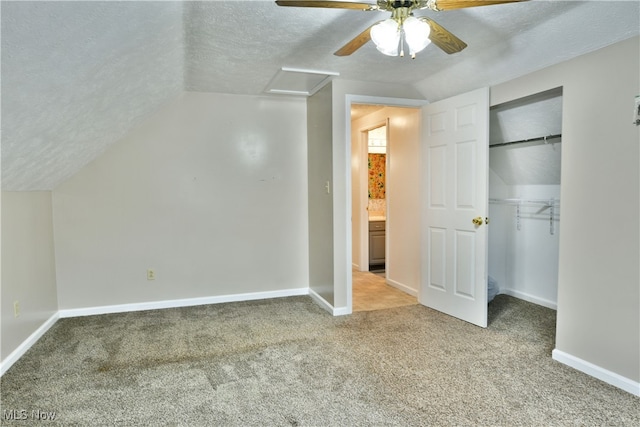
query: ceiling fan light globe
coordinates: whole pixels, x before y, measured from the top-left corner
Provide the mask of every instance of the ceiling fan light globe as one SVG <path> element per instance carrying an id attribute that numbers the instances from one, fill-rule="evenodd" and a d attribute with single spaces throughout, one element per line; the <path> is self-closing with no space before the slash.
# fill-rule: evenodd
<path id="1" fill-rule="evenodd" d="M 385 55 L 390 56 L 398 56 L 399 54 L 399 48 L 398 46 L 390 47 L 386 47 L 376 46 L 378 51 L 379 51 Z"/>
<path id="2" fill-rule="evenodd" d="M 427 47 L 431 42 L 429 38 L 430 32 L 430 28 L 429 24 L 414 17 L 408 17 L 404 22 L 403 27 L 405 40 L 409 48 L 411 55 L 414 55 Z"/>
<path id="3" fill-rule="evenodd" d="M 376 46 L 377 49 L 382 53 L 389 56 L 397 56 L 398 52 L 401 33 L 397 22 L 391 18 L 380 22 L 372 27 L 370 31 L 370 35 L 372 40 Z"/>

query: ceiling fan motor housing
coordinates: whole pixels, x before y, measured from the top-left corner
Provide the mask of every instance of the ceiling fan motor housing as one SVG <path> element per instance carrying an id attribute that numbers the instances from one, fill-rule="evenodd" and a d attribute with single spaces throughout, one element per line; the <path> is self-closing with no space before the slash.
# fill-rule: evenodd
<path id="1" fill-rule="evenodd" d="M 427 8 L 435 11 L 439 10 L 437 6 L 437 0 L 377 0 L 377 5 L 379 9 L 384 10 L 392 10 L 400 8 L 407 8 L 411 10 L 416 9 L 422 9 Z"/>
<path id="2" fill-rule="evenodd" d="M 414 6 L 415 2 L 412 0 L 393 0 L 395 1 L 390 1 L 391 4 L 394 9 L 397 8 L 408 8 Z"/>

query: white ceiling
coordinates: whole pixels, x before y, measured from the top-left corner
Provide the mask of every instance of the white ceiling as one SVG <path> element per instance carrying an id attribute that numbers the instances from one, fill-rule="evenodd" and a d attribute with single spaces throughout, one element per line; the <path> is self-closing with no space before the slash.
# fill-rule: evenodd
<path id="1" fill-rule="evenodd" d="M 281 67 L 339 72 L 339 78 L 377 82 L 392 82 L 410 85 L 431 101 L 483 86 L 489 86 L 639 34 L 640 24 L 640 3 L 636 0 L 618 2 L 606 1 L 534 1 L 443 12 L 416 12 L 432 18 L 466 42 L 469 48 L 450 56 L 431 45 L 415 59 L 385 57 L 370 43 L 348 57 L 336 57 L 332 53 L 375 21 L 387 18 L 388 13 L 333 9 L 293 8 L 278 7 L 272 0 L 259 1 L 149 2 L 2 2 L 2 188 L 9 190 L 47 190 L 55 187 L 101 153 L 159 107 L 185 90 L 260 95 Z"/>
<path id="2" fill-rule="evenodd" d="M 178 95 L 183 89 L 183 61 L 184 55 L 182 5 L 177 3 L 116 2 L 6 2 L 1 3 L 2 59 L 2 188 L 6 190 L 47 190 L 53 188 L 103 152 L 109 145 L 123 137 L 133 126 L 169 99 Z"/>

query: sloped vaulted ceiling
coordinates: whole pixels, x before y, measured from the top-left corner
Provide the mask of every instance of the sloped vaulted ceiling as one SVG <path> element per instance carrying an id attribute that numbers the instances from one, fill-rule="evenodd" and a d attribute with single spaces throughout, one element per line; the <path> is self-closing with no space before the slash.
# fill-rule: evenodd
<path id="1" fill-rule="evenodd" d="M 2 188 L 6 190 L 51 190 L 83 167 L 157 109 L 185 91 L 195 91 L 258 95 L 281 67 L 338 72 L 341 79 L 409 85 L 432 101 L 484 86 L 490 86 L 637 35 L 640 30 L 640 1 L 532 1 L 441 12 L 421 11 L 468 43 L 464 51 L 449 56 L 432 44 L 414 59 L 383 56 L 369 42 L 349 57 L 336 57 L 332 53 L 374 22 L 387 18 L 388 13 L 333 9 L 278 7 L 273 0 L 247 1 L 1 1 L 2 60 Z"/>
<path id="2" fill-rule="evenodd" d="M 2 188 L 9 190 L 47 190 L 53 188 L 103 152 L 108 145 L 119 139 L 148 114 L 182 91 L 184 46 L 181 3 L 172 2 L 53 2 L 2 2 Z"/>

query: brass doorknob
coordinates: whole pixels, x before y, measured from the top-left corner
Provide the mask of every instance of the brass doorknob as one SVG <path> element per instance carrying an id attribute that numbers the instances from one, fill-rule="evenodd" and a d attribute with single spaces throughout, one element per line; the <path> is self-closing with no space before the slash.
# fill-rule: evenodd
<path id="1" fill-rule="evenodd" d="M 477 217 L 472 220 L 473 224 L 477 226 L 481 226 L 483 223 L 484 222 L 482 217 Z"/>

